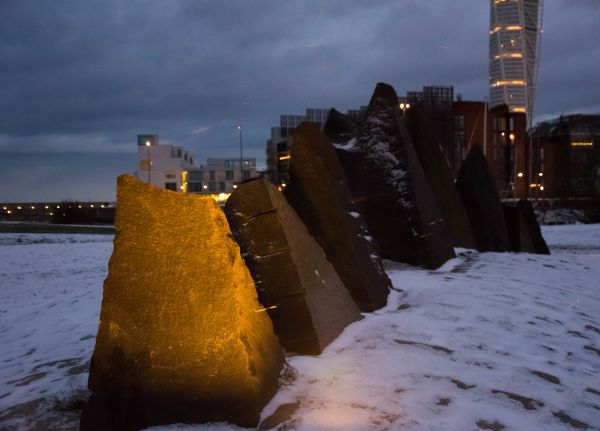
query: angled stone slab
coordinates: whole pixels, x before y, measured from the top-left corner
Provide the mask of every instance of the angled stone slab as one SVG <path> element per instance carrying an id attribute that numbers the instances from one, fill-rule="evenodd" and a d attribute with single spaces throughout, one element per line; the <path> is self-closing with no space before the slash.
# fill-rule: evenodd
<path id="1" fill-rule="evenodd" d="M 353 201 L 363 196 L 367 196 L 366 187 L 366 182 L 362 166 L 363 162 L 362 153 L 358 152 L 356 147 L 359 130 L 359 126 L 349 117 L 332 108 L 328 115 L 326 123 L 323 126 L 323 133 L 335 147 L 338 158 L 345 173 L 348 186 L 350 190 Z"/>
<path id="2" fill-rule="evenodd" d="M 306 227 L 280 191 L 275 186 L 261 178 L 243 182 L 230 197 L 224 209 L 235 236 L 242 249 L 245 260 L 256 282 L 261 302 L 267 307 L 280 341 L 287 351 L 303 354 L 318 354 L 343 331 L 347 325 L 362 318 L 359 310 L 320 246 L 310 235 Z"/>
<path id="3" fill-rule="evenodd" d="M 283 360 L 283 353 L 264 307 L 258 302 L 253 280 L 231 235 L 227 221 L 222 211 L 211 198 L 183 194 L 159 189 L 125 175 L 118 178 L 117 191 L 116 235 L 107 278 L 105 282 L 99 327 L 89 375 L 89 387 L 93 393 L 82 416 L 80 430 L 132 430 L 159 424 L 227 421 L 244 426 L 256 426 L 262 409 L 276 391 Z"/>
<path id="4" fill-rule="evenodd" d="M 456 186 L 470 221 L 477 245 L 478 251 L 490 251 L 503 252 L 511 250 L 502 204 L 489 171 L 485 157 L 480 149 L 474 145 L 461 165 L 456 182 Z"/>
<path id="5" fill-rule="evenodd" d="M 408 127 L 420 162 L 435 198 L 446 223 L 454 246 L 472 249 L 476 249 L 476 243 L 467 214 L 454 184 L 454 180 L 442 149 L 439 143 L 435 142 L 430 121 L 418 106 L 410 109 L 406 114 Z"/>
<path id="6" fill-rule="evenodd" d="M 433 268 L 440 266 L 449 259 L 455 256 L 447 227 L 419 161 L 409 134 L 400 118 L 397 95 L 391 86 L 379 82 L 374 92 L 355 144 L 346 148 L 350 154 L 341 155 L 340 159 L 348 177 L 357 171 L 361 172 L 361 182 L 350 182 L 353 198 L 367 222 L 368 229 L 379 245 L 382 257 L 396 261 Z M 360 163 L 360 169 L 355 168 Z"/>
<path id="7" fill-rule="evenodd" d="M 551 254 L 544 239 L 531 204 L 525 200 L 521 200 L 515 205 L 503 205 L 504 212 L 511 249 L 511 251 L 518 252 L 523 252 L 539 254 Z"/>
<path id="8" fill-rule="evenodd" d="M 384 270 L 374 241 L 362 223 L 362 218 L 353 204 L 345 173 L 339 162 L 335 149 L 316 124 L 303 122 L 293 133 L 294 145 L 291 150 L 290 171 L 290 181 L 285 190 L 285 196 L 305 224 L 311 234 L 323 249 L 346 287 L 361 310 L 372 311 L 385 305 L 391 283 Z"/>
<path id="9" fill-rule="evenodd" d="M 334 109 L 330 109 L 327 119 L 323 127 L 323 132 L 330 140 L 333 144 L 344 144 L 357 135 L 358 131 L 358 127 L 355 121 L 348 116 L 341 113 Z"/>
<path id="10" fill-rule="evenodd" d="M 520 213 L 517 207 L 513 205 L 506 204 L 502 204 L 503 212 L 507 230 L 508 238 L 510 246 L 510 251 L 515 252 L 520 252 L 522 249 L 522 231 L 521 226 Z"/>
<path id="11" fill-rule="evenodd" d="M 532 245 L 531 249 L 533 253 L 550 255 L 550 251 L 543 237 L 540 226 L 532 206 L 528 200 L 520 200 L 517 204 L 522 218 L 522 222 Z"/>

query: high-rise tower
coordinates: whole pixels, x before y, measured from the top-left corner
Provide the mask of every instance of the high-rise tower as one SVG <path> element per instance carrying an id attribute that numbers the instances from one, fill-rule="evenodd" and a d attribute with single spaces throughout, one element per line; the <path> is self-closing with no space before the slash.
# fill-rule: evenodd
<path id="1" fill-rule="evenodd" d="M 489 77 L 491 107 L 507 104 L 511 112 L 523 112 L 527 114 L 528 124 L 531 126 L 538 60 L 541 41 L 543 0 L 490 0 L 491 6 L 490 33 L 490 45 L 489 54 L 490 58 Z"/>

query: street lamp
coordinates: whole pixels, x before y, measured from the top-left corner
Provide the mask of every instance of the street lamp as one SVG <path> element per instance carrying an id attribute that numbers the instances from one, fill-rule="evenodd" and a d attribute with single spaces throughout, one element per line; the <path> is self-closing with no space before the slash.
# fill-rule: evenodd
<path id="1" fill-rule="evenodd" d="M 410 109 L 410 105 L 411 104 L 402 102 L 402 103 L 399 104 L 399 108 L 401 109 L 402 113 L 402 117 L 404 120 L 405 115 L 405 111 L 408 109 Z"/>
<path id="2" fill-rule="evenodd" d="M 151 143 L 148 139 L 145 143 L 145 144 L 147 148 L 147 153 L 148 173 L 148 182 L 150 185 L 151 181 L 151 168 L 150 149 Z"/>
<path id="3" fill-rule="evenodd" d="M 242 126 L 238 124 L 237 128 L 239 132 L 240 153 L 240 184 L 243 180 L 243 154 L 242 135 Z"/>

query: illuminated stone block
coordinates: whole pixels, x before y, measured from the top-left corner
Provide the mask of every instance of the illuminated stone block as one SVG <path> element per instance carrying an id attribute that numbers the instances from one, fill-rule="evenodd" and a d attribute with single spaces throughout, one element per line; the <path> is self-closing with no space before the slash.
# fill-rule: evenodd
<path id="1" fill-rule="evenodd" d="M 226 202 L 225 211 L 248 266 L 256 282 L 260 300 L 268 310 L 281 343 L 287 351 L 303 354 L 318 354 L 341 333 L 347 325 L 361 318 L 359 310 L 320 246 L 310 235 L 302 221 L 277 188 L 263 179 L 256 179 L 242 183 Z"/>
<path id="2" fill-rule="evenodd" d="M 353 204 L 345 173 L 339 162 L 335 149 L 326 136 L 321 133 L 318 125 L 311 123 L 304 123 L 295 129 L 292 139 L 294 143 L 291 150 L 290 177 L 289 185 L 285 189 L 285 196 L 304 222 L 310 233 L 324 250 L 328 260 L 332 263 L 342 281 L 361 310 L 372 311 L 385 306 L 391 283 L 384 271 L 377 249 L 377 245 L 362 224 L 362 218 Z"/>
<path id="3" fill-rule="evenodd" d="M 256 426 L 262 409 L 276 391 L 279 373 L 283 362 L 283 352 L 273 331 L 272 323 L 258 300 L 253 280 L 231 235 L 225 216 L 212 198 L 181 194 L 156 188 L 125 175 L 118 178 L 117 194 L 116 235 L 107 278 L 105 282 L 99 329 L 90 370 L 89 387 L 93 393 L 82 416 L 81 430 L 137 429 L 153 425 L 183 422 L 227 421 L 245 426 Z"/>
<path id="4" fill-rule="evenodd" d="M 474 145 L 461 165 L 456 182 L 456 186 L 470 221 L 477 245 L 479 251 L 488 251 L 503 252 L 511 250 L 502 204 L 489 170 L 484 154 L 478 147 Z"/>

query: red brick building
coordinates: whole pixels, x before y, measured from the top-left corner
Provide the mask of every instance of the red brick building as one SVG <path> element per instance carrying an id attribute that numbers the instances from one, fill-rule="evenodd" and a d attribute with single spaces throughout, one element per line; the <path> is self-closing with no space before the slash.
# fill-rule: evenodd
<path id="1" fill-rule="evenodd" d="M 463 159 L 472 147 L 478 146 L 485 154 L 497 188 L 502 198 L 524 198 L 528 196 L 531 183 L 537 184 L 536 174 L 530 170 L 529 153 L 527 142 L 527 121 L 525 113 L 509 112 L 508 106 L 503 105 L 489 110 L 486 102 L 474 101 L 459 101 L 453 103 L 454 131 L 455 149 L 461 153 Z M 451 167 L 454 173 L 458 172 L 460 164 L 454 163 Z"/>

